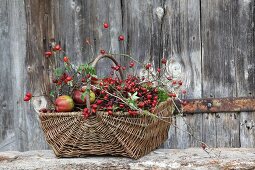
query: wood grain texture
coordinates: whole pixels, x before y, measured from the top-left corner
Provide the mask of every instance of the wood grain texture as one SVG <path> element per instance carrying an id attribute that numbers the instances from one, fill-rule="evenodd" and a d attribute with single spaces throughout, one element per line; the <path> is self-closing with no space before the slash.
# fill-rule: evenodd
<path id="1" fill-rule="evenodd" d="M 247 96 L 255 96 L 255 53 L 255 10 L 255 1 L 250 1 L 240 0 L 235 9 L 236 14 L 233 24 L 235 26 L 233 30 L 235 35 L 233 38 L 233 45 L 234 47 L 233 54 L 236 60 L 236 73 L 237 95 L 238 97 Z M 253 127 L 255 120 L 255 112 L 252 113 L 242 112 L 240 114 L 240 147 L 255 147 L 255 127 Z"/>
<path id="2" fill-rule="evenodd" d="M 202 39 L 203 53 L 202 57 L 203 91 L 202 95 L 204 98 L 209 97 L 235 97 L 237 92 L 236 83 L 235 55 L 233 54 L 234 48 L 234 40 L 233 38 L 235 34 L 235 25 L 233 24 L 236 20 L 236 11 L 238 8 L 238 4 L 234 1 L 221 1 L 219 0 L 211 1 L 201 1 L 201 10 L 202 20 L 201 24 L 202 32 Z M 215 115 L 216 131 L 216 146 L 215 143 L 210 144 L 213 146 L 239 147 L 239 129 L 235 128 L 239 123 L 239 118 L 237 115 L 234 120 L 229 118 L 229 115 L 225 114 L 218 113 Z"/>
<path id="3" fill-rule="evenodd" d="M 161 30 L 162 28 L 162 16 L 158 17 L 156 10 L 159 8 L 162 9 L 162 13 L 164 16 L 163 2 L 160 0 L 149 0 L 145 3 L 142 1 L 130 0 L 132 1 L 122 1 L 122 12 L 123 10 L 122 16 L 123 18 L 122 23 L 123 31 L 126 37 L 126 42 L 124 45 L 125 52 L 129 54 L 142 63 L 153 63 L 154 70 L 160 66 L 159 62 L 163 55 L 162 44 L 162 38 L 161 40 L 162 34 Z M 135 73 L 139 75 L 143 75 L 142 70 L 141 70 L 143 66 L 138 64 L 135 68 Z M 122 59 L 121 62 L 123 64 L 128 64 L 129 59 Z"/>
<path id="4" fill-rule="evenodd" d="M 39 96 L 45 94 L 49 94 L 49 67 L 49 63 L 43 55 L 44 50 L 43 41 L 46 37 L 51 37 L 49 25 L 49 21 L 50 11 L 46 10 L 50 8 L 50 1 L 42 1 L 26 0 L 25 3 L 26 20 L 27 26 L 26 33 L 27 33 L 25 65 L 23 67 L 26 71 L 24 75 L 26 75 L 26 82 L 25 86 L 26 90 L 25 91 L 31 90 L 34 96 Z M 28 143 L 25 145 L 25 142 L 21 141 L 21 145 L 22 144 L 30 149 L 35 149 L 42 148 L 46 149 L 48 146 L 45 141 L 42 131 L 39 124 L 37 111 L 35 111 L 36 107 L 41 108 L 44 102 L 45 98 L 43 97 L 35 97 L 30 103 L 30 108 L 25 113 L 25 117 L 20 120 L 23 125 L 26 120 L 26 132 Z M 27 105 L 29 104 L 22 102 Z"/>
<path id="5" fill-rule="evenodd" d="M 217 136 L 216 134 L 217 139 L 217 143 L 216 146 L 219 147 L 236 147 L 234 148 L 240 147 L 240 135 L 239 122 L 240 118 L 238 113 L 228 113 L 230 114 L 222 113 L 216 113 L 216 128 Z"/>
<path id="6" fill-rule="evenodd" d="M 217 145 L 217 141 L 216 120 L 216 114 L 214 113 L 203 113 L 202 120 L 202 141 L 206 143 L 208 146 L 212 147 L 216 147 Z"/>
<path id="7" fill-rule="evenodd" d="M 12 76 L 8 75 L 11 71 L 11 58 L 9 57 L 11 52 L 10 51 L 10 27 L 9 23 L 10 19 L 9 16 L 10 14 L 9 9 L 9 5 L 8 0 L 1 0 L 0 13 L 0 61 L 1 59 L 0 66 L 1 70 L 0 79 L 3 81 L 0 81 L 0 92 L 1 90 L 0 99 L 0 105 L 1 109 L 0 113 L 0 150 L 16 149 L 15 137 L 15 130 L 14 117 L 15 115 L 13 106 L 14 102 L 12 100 Z"/>
<path id="8" fill-rule="evenodd" d="M 201 98 L 201 52 L 200 29 L 200 0 L 183 0 L 179 1 L 179 0 L 174 1 L 170 0 L 165 2 L 164 9 L 165 7 L 165 14 L 163 20 L 162 32 L 163 32 L 162 39 L 163 37 L 163 55 L 170 59 L 174 61 L 168 65 L 172 69 L 169 69 L 173 71 L 173 75 L 178 74 L 177 72 L 184 73 L 179 75 L 177 79 L 182 79 L 184 83 L 184 89 L 187 89 L 188 93 L 187 98 Z M 169 133 L 169 140 L 165 146 L 171 148 L 186 148 L 190 146 L 198 146 L 196 138 L 201 140 L 202 128 L 201 115 L 196 115 L 185 117 L 177 116 L 175 122 L 174 126 L 171 127 Z M 189 135 L 186 131 L 193 133 L 196 130 L 195 138 Z M 181 129 L 185 130 L 185 131 L 179 130 Z"/>
<path id="9" fill-rule="evenodd" d="M 242 112 L 240 115 L 240 147 L 244 147 L 249 148 L 253 147 L 254 149 L 255 145 L 255 113 Z"/>

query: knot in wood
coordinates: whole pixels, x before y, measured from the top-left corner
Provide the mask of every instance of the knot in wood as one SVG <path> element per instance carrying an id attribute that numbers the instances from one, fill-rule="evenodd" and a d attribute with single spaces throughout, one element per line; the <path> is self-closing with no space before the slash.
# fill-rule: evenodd
<path id="1" fill-rule="evenodd" d="M 32 67 L 30 66 L 27 67 L 27 72 L 30 72 L 28 73 L 32 72 Z"/>
<path id="2" fill-rule="evenodd" d="M 157 7 L 156 10 L 156 14 L 159 20 L 161 20 L 164 14 L 164 9 L 161 7 Z"/>

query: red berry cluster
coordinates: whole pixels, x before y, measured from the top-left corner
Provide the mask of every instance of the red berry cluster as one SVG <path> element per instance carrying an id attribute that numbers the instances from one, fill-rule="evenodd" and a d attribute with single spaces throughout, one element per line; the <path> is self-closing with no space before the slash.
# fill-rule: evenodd
<path id="1" fill-rule="evenodd" d="M 54 51 L 61 51 L 62 49 L 60 45 L 59 44 L 55 44 L 57 45 L 54 45 L 52 49 L 48 51 L 47 50 L 44 54 L 46 58 L 51 57 L 52 56 Z"/>
<path id="2" fill-rule="evenodd" d="M 72 76 L 68 75 L 65 71 L 60 77 L 53 80 L 53 84 L 54 83 L 58 86 L 62 85 L 62 83 L 69 83 L 67 82 L 72 81 L 73 77 L 72 79 Z"/>
<path id="3" fill-rule="evenodd" d="M 92 107 L 91 113 L 95 113 L 97 110 L 101 110 L 106 111 L 110 116 L 114 112 L 118 111 L 122 111 L 127 112 L 131 115 L 135 115 L 139 112 L 135 109 L 130 107 L 127 102 L 131 95 L 135 93 L 137 94 L 137 99 L 133 101 L 136 107 L 144 110 L 153 111 L 158 103 L 158 98 L 157 93 L 158 91 L 156 87 L 152 87 L 150 83 L 142 83 L 139 77 L 134 76 L 130 75 L 125 80 L 121 80 L 117 78 L 108 77 L 101 80 L 98 85 L 99 87 L 95 92 L 97 99 L 93 105 L 92 103 Z M 113 69 L 118 70 L 122 66 L 117 66 Z M 88 114 L 88 110 L 85 109 L 84 113 Z"/>

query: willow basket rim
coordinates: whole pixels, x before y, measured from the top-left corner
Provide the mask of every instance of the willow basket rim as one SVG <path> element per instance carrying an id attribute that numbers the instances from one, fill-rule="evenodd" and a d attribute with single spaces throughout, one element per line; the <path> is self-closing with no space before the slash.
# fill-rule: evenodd
<path id="1" fill-rule="evenodd" d="M 171 98 L 170 98 L 165 101 L 160 103 L 155 109 L 154 113 L 149 112 L 149 111 L 142 110 L 138 113 L 145 113 L 145 114 L 140 114 L 134 115 L 136 116 L 131 115 L 127 112 L 117 111 L 119 112 L 113 112 L 111 116 L 115 116 L 132 117 L 141 117 L 155 115 L 155 116 L 162 112 L 162 109 L 165 109 L 165 105 L 172 104 L 173 102 Z M 72 111 L 68 112 L 53 112 L 49 113 L 39 112 L 39 115 L 42 116 L 82 116 L 82 111 Z M 108 115 L 109 114 L 105 111 L 100 111 L 100 110 L 95 113 L 100 115 L 104 114 Z M 146 114 L 147 113 L 149 113 L 151 114 Z M 172 110 L 174 110 L 173 108 Z M 171 113 L 170 115 L 172 115 Z"/>

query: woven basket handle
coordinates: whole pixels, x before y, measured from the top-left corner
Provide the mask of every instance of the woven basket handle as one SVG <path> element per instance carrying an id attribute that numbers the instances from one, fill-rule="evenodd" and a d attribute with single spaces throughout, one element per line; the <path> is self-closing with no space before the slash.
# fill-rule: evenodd
<path id="1" fill-rule="evenodd" d="M 103 58 L 107 58 L 111 60 L 115 63 L 116 66 L 119 65 L 119 64 L 112 55 L 108 54 L 99 54 L 94 60 L 91 64 L 91 66 L 95 68 L 95 67 L 99 60 L 101 60 Z M 90 104 L 90 98 L 89 94 L 86 94 L 86 105 L 90 112 L 91 109 Z M 120 68 L 119 72 L 121 80 L 125 79 L 124 78 L 123 74 L 121 69 Z M 89 87 L 90 89 L 90 84 L 88 85 Z"/>
<path id="2" fill-rule="evenodd" d="M 107 58 L 111 60 L 115 63 L 116 66 L 119 65 L 119 64 L 112 55 L 108 54 L 104 54 L 104 55 L 101 54 L 97 56 L 91 64 L 92 67 L 95 67 L 99 60 L 101 60 L 103 58 Z M 124 77 L 121 68 L 119 71 L 120 77 L 123 81 Z"/>

